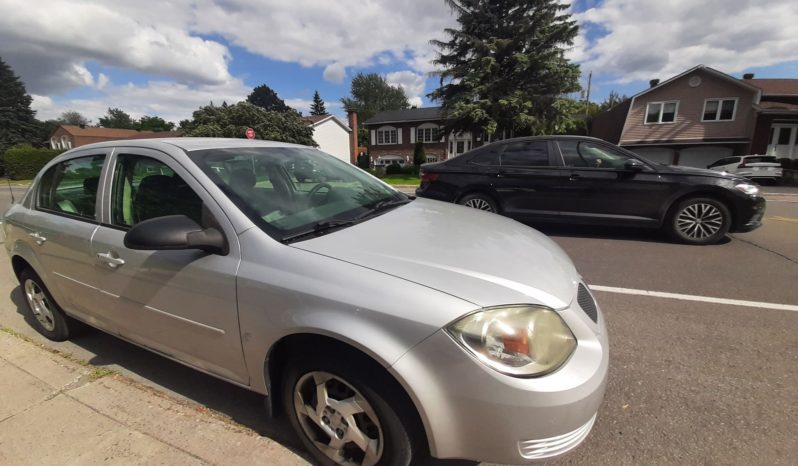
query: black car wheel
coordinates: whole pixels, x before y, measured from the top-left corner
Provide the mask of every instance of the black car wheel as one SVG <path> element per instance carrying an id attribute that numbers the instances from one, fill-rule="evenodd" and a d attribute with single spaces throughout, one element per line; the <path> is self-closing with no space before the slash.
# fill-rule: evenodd
<path id="1" fill-rule="evenodd" d="M 671 235 L 678 241 L 690 244 L 712 244 L 721 240 L 729 230 L 731 222 L 731 215 L 727 206 L 720 201 L 710 198 L 691 198 L 683 201 L 676 206 L 669 219 L 669 227 Z"/>
<path id="2" fill-rule="evenodd" d="M 283 409 L 298 436 L 318 465 L 370 466 L 374 465 L 405 466 L 412 464 L 417 442 L 413 439 L 406 409 L 396 405 L 398 401 L 384 383 L 379 375 L 369 370 L 358 370 L 370 366 L 355 363 L 348 357 L 327 354 L 311 358 L 296 359 L 288 362 L 282 389 Z"/>
<path id="3" fill-rule="evenodd" d="M 473 208 L 479 210 L 495 213 L 499 212 L 497 204 L 490 196 L 480 193 L 473 193 L 464 196 L 458 200 L 458 204 Z"/>
<path id="4" fill-rule="evenodd" d="M 32 325 L 36 330 L 47 338 L 54 341 L 63 341 L 68 339 L 80 325 L 77 321 L 67 316 L 56 303 L 41 278 L 29 268 L 22 271 L 19 276 L 21 286 L 32 320 Z"/>

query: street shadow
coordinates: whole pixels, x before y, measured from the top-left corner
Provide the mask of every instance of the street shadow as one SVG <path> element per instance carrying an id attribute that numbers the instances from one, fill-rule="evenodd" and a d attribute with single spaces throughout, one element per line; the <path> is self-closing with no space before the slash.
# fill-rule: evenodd
<path id="1" fill-rule="evenodd" d="M 522 222 L 525 224 L 543 233 L 548 236 L 557 237 L 591 238 L 598 239 L 603 239 L 657 243 L 685 245 L 683 243 L 677 242 L 660 230 L 647 228 L 592 225 L 580 225 L 545 223 Z M 714 245 L 722 245 L 731 242 L 731 238 L 728 235 Z"/>
<path id="2" fill-rule="evenodd" d="M 300 456 L 312 464 L 312 459 L 304 452 L 304 448 L 284 415 L 269 416 L 263 396 L 215 378 L 139 347 L 97 329 L 87 326 L 69 341 L 95 355 L 88 362 L 95 366 L 118 366 L 194 402 L 227 416 L 233 421 L 277 442 Z M 27 310 L 27 305 L 21 289 L 19 285 L 10 292 L 10 298 L 27 324 L 32 326 L 33 318 Z M 456 460 L 439 460 L 431 458 L 426 453 L 416 464 L 420 466 L 474 466 L 476 462 Z"/>

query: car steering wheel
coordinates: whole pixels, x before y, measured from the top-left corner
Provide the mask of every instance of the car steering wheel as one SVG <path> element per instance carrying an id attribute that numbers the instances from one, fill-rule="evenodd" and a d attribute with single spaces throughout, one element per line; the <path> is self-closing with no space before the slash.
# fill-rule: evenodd
<path id="1" fill-rule="evenodd" d="M 320 205 L 324 203 L 331 192 L 332 192 L 333 188 L 329 183 L 323 182 L 313 187 L 308 193 L 309 204 L 312 206 Z M 315 199 L 322 188 L 327 188 L 328 191 L 322 196 L 318 196 L 318 199 L 321 199 L 321 201 L 314 201 L 314 197 Z"/>

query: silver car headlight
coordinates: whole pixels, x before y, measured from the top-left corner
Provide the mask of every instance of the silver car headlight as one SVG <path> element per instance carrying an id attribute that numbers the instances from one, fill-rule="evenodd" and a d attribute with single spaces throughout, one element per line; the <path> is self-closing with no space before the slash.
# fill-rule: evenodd
<path id="1" fill-rule="evenodd" d="M 545 375 L 557 369 L 565 363 L 576 348 L 576 340 L 572 332 L 556 311 L 545 308 L 528 305 L 519 305 L 486 309 L 466 316 L 450 325 L 445 329 L 452 338 L 484 364 L 504 374 L 519 377 L 531 377 Z"/>
<path id="2" fill-rule="evenodd" d="M 748 195 L 755 195 L 759 193 L 759 187 L 753 184 L 747 183 L 737 183 L 734 187 L 738 190 Z"/>

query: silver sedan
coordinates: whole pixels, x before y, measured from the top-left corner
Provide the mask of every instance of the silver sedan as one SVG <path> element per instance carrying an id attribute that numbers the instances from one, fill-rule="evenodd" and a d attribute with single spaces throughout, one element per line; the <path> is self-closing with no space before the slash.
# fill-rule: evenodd
<path id="1" fill-rule="evenodd" d="M 265 395 L 274 411 L 283 411 L 316 462 L 328 465 L 410 465 L 427 450 L 435 457 L 522 464 L 563 454 L 580 444 L 591 431 L 605 390 L 608 366 L 608 339 L 603 315 L 566 254 L 547 237 L 513 220 L 451 204 L 408 197 L 357 168 L 309 147 L 262 141 L 181 138 L 100 143 L 73 149 L 45 165 L 21 203 L 12 206 L 5 217 L 6 246 L 37 330 L 52 340 L 66 340 L 86 323 L 216 377 Z"/>

